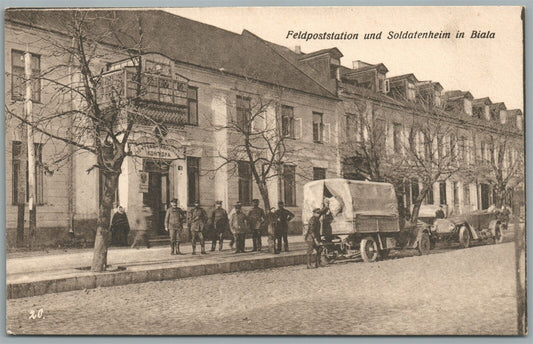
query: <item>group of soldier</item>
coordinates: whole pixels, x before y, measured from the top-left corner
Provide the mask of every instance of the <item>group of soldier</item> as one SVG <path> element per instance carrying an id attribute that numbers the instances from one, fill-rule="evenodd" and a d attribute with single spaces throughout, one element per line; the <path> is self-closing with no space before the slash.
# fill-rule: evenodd
<path id="1" fill-rule="evenodd" d="M 241 202 L 237 202 L 229 214 L 222 206 L 222 201 L 216 201 L 214 209 L 209 216 L 196 200 L 194 207 L 187 213 L 179 207 L 177 199 L 172 199 L 171 207 L 167 210 L 164 223 L 165 229 L 169 234 L 170 239 L 171 255 L 178 255 L 183 254 L 180 250 L 180 244 L 186 240 L 186 233 L 190 234 L 193 255 L 196 255 L 196 243 L 200 242 L 201 254 L 206 254 L 204 236 L 212 240 L 211 251 L 215 251 L 218 242 L 218 250 L 222 251 L 224 239 L 227 233 L 231 233 L 230 245 L 231 249 L 235 248 L 234 253 L 244 253 L 246 234 L 252 234 L 253 251 L 262 251 L 262 236 L 266 231 L 268 235 L 269 253 L 279 253 L 282 248 L 282 240 L 284 250 L 288 252 L 288 223 L 294 218 L 294 214 L 284 208 L 284 202 L 278 202 L 278 209 L 272 208 L 265 211 L 259 207 L 259 199 L 252 200 L 252 207 L 247 214 L 243 211 Z"/>

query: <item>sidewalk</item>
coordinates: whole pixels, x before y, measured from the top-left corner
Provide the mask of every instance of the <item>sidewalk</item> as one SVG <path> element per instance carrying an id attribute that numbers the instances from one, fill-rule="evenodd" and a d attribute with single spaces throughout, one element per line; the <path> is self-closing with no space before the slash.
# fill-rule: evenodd
<path id="1" fill-rule="evenodd" d="M 166 246 L 159 246 L 151 248 L 110 248 L 108 252 L 108 271 L 101 273 L 92 273 L 90 269 L 93 254 L 92 249 L 48 255 L 44 254 L 18 258 L 6 258 L 6 269 L 7 298 L 17 298 L 65 291 L 89 289 L 93 288 L 182 278 L 211 274 L 261 269 L 300 264 L 305 262 L 305 244 L 302 236 L 289 237 L 290 252 L 278 254 L 267 254 L 267 248 L 263 247 L 263 252 L 249 252 L 242 254 L 235 254 L 230 250 L 229 242 L 225 242 L 223 251 L 210 252 L 211 242 L 206 243 L 207 255 L 201 255 L 197 244 L 197 255 L 193 256 L 190 243 L 182 244 L 180 248 L 185 255 L 176 256 L 170 255 L 170 248 Z M 252 242 L 250 238 L 246 243 L 247 250 L 251 250 Z M 267 238 L 263 238 L 264 246 Z"/>

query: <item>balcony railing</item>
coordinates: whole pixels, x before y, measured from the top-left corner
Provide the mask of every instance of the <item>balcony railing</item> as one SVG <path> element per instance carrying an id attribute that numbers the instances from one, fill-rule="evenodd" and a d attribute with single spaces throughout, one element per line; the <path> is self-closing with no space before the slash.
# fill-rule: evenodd
<path id="1" fill-rule="evenodd" d="M 136 98 L 139 100 L 174 105 L 178 107 L 187 107 L 187 92 L 188 86 L 186 82 L 175 79 L 168 75 L 155 74 L 144 72 L 141 75 L 140 86 L 138 80 L 135 67 L 126 67 L 122 69 L 109 72 L 103 75 L 101 83 L 102 87 L 99 97 L 100 103 L 105 105 L 123 98 L 130 99 Z"/>

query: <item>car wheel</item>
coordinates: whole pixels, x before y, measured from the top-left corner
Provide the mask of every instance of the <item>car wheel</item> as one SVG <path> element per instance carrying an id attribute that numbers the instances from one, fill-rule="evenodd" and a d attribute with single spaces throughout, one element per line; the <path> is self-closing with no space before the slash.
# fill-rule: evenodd
<path id="1" fill-rule="evenodd" d="M 459 242 L 462 248 L 468 248 L 470 244 L 470 233 L 468 228 L 466 227 L 468 226 L 462 225 L 459 232 Z"/>
<path id="2" fill-rule="evenodd" d="M 422 233 L 418 245 L 418 250 L 421 256 L 422 255 L 428 255 L 431 249 L 431 244 L 430 240 L 429 235 L 428 233 Z"/>
<path id="3" fill-rule="evenodd" d="M 367 237 L 363 239 L 362 239 L 360 243 L 360 250 L 362 259 L 366 262 L 373 262 L 377 260 L 379 253 L 377 244 L 375 240 L 371 237 Z"/>
<path id="4" fill-rule="evenodd" d="M 502 243 L 503 241 L 503 235 L 501 229 L 499 225 L 497 225 L 495 229 L 494 242 L 496 244 Z"/>

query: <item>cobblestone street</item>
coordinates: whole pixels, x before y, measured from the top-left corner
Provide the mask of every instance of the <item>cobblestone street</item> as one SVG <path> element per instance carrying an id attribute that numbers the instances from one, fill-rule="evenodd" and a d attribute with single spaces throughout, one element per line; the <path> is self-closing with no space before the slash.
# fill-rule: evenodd
<path id="1" fill-rule="evenodd" d="M 336 334 L 340 335 L 383 334 L 450 334 L 472 335 L 485 334 L 508 335 L 516 334 L 516 310 L 513 242 L 499 245 L 489 245 L 463 249 L 455 249 L 426 256 L 413 256 L 370 264 L 349 262 L 336 263 L 324 268 L 309 270 L 301 266 L 155 282 L 39 296 L 28 298 L 7 300 L 7 329 L 14 334 L 297 334 Z M 37 314 L 39 309 L 43 309 L 41 318 L 30 319 L 32 310 Z"/>

